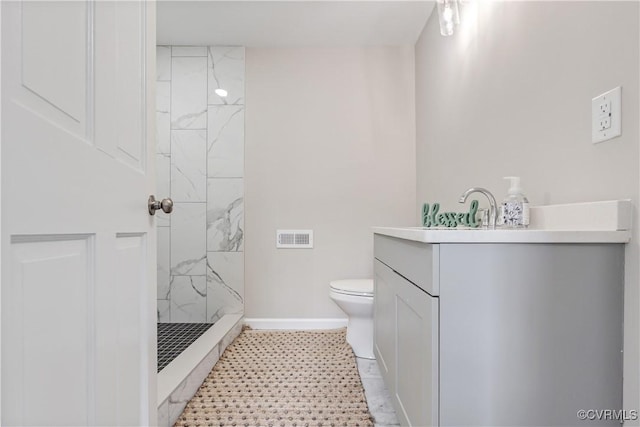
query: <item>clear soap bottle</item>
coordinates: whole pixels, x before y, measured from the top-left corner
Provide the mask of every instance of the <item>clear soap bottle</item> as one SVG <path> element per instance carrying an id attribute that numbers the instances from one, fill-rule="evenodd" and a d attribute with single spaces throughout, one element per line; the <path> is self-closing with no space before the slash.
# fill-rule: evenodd
<path id="1" fill-rule="evenodd" d="M 504 228 L 526 228 L 529 224 L 529 202 L 524 194 L 520 185 L 520 177 L 511 176 L 513 177 L 504 177 L 504 179 L 510 180 L 510 187 L 507 195 L 501 204 L 498 224 Z"/>

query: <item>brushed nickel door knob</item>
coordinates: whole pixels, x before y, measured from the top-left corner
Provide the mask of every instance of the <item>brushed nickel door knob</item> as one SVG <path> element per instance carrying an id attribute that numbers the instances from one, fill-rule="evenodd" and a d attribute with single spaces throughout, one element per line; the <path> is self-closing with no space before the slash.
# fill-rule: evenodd
<path id="1" fill-rule="evenodd" d="M 150 215 L 155 215 L 156 210 L 160 210 L 161 209 L 164 213 L 168 214 L 172 212 L 173 208 L 173 202 L 171 198 L 166 198 L 161 201 L 157 201 L 154 196 L 155 195 L 150 195 L 148 201 L 148 210 Z"/>

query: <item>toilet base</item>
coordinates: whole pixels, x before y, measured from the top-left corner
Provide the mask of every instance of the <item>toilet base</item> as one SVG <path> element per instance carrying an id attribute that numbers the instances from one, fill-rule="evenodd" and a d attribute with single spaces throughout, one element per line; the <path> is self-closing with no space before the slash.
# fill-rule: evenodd
<path id="1" fill-rule="evenodd" d="M 360 358 L 373 360 L 375 357 L 373 350 L 373 318 L 364 318 L 350 317 L 348 322 L 346 338 L 347 341 L 351 346 L 356 357 Z"/>
<path id="2" fill-rule="evenodd" d="M 346 340 L 351 346 L 356 357 L 367 359 L 375 359 L 373 348 L 373 307 L 374 303 L 373 290 L 373 280 L 369 279 L 352 280 L 332 281 L 329 293 L 330 298 L 337 304 L 348 317 Z"/>

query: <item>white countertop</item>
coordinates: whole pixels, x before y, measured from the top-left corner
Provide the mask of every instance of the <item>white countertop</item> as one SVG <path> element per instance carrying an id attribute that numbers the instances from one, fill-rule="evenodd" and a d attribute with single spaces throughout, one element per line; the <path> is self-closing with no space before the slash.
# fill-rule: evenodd
<path id="1" fill-rule="evenodd" d="M 414 241 L 428 243 L 629 243 L 631 236 L 631 230 L 616 231 L 600 230 L 554 230 L 532 229 L 518 229 L 514 230 L 504 229 L 491 230 L 483 229 L 440 229 L 416 227 L 373 227 L 373 233 Z"/>

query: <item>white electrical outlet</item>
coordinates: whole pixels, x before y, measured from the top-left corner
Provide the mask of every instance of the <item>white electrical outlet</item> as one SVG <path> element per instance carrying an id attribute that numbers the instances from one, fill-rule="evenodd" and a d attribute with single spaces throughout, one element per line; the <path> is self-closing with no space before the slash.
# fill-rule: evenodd
<path id="1" fill-rule="evenodd" d="M 592 99 L 592 142 L 597 143 L 605 141 L 621 135 L 621 87 L 617 87 Z"/>
<path id="2" fill-rule="evenodd" d="M 606 117 L 601 118 L 599 122 L 599 131 L 604 131 L 611 128 L 611 118 L 608 116 L 604 116 Z"/>

